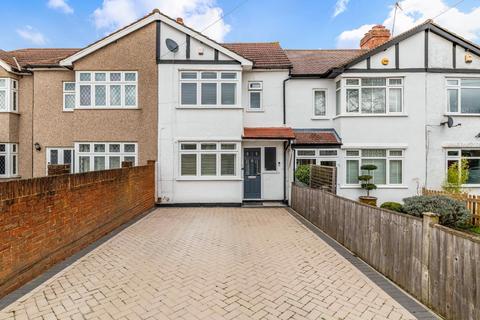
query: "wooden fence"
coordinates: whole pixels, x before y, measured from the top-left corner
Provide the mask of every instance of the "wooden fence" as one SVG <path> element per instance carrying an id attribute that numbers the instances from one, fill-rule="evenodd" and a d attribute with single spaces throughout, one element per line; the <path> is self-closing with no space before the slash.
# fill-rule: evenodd
<path id="1" fill-rule="evenodd" d="M 292 185 L 291 205 L 293 209 L 320 229 L 421 301 L 448 319 L 480 319 L 480 263 L 480 237 L 473 236 L 438 225 L 438 217 L 432 214 L 425 214 L 423 219 L 362 204 L 321 190 Z"/>
<path id="2" fill-rule="evenodd" d="M 311 165 L 310 176 L 310 188 L 319 188 L 330 192 L 336 194 L 336 167 L 328 166 L 315 165 Z"/>
<path id="3" fill-rule="evenodd" d="M 423 188 L 421 193 L 424 195 L 441 195 L 449 197 L 465 202 L 467 209 L 471 212 L 472 216 L 472 224 L 476 226 L 480 226 L 480 195 L 474 195 L 466 193 L 449 193 L 444 191 L 434 190 Z"/>

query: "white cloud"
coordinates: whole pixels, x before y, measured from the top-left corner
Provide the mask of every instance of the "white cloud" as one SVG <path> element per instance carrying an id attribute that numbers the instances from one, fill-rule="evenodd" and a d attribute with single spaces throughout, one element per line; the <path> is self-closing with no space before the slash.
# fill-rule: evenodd
<path id="1" fill-rule="evenodd" d="M 109 32 L 126 25 L 157 8 L 167 15 L 173 18 L 182 17 L 187 25 L 199 31 L 201 31 L 217 20 L 220 20 L 202 33 L 216 40 L 221 42 L 230 30 L 230 26 L 222 19 L 223 10 L 217 6 L 215 0 L 111 0 L 103 0 L 102 5 L 94 11 L 93 16 L 94 22 L 97 29 Z"/>
<path id="2" fill-rule="evenodd" d="M 54 9 L 59 10 L 65 13 L 70 14 L 74 12 L 73 8 L 67 3 L 67 0 L 49 0 L 47 4 L 48 7 Z"/>
<path id="3" fill-rule="evenodd" d="M 334 14 L 333 12 L 333 17 L 335 17 L 344 12 L 347 8 L 347 6 L 350 0 L 337 0 L 335 5 Z"/>
<path id="4" fill-rule="evenodd" d="M 394 34 L 397 35 L 427 20 L 435 17 L 445 11 L 447 11 L 433 21 L 444 27 L 472 41 L 479 40 L 480 34 L 480 7 L 476 7 L 468 11 L 461 11 L 457 8 L 451 8 L 451 10 L 444 0 L 404 0 L 399 3 L 402 10 L 398 9 L 396 18 Z M 337 38 L 337 47 L 342 48 L 358 48 L 360 40 L 369 29 L 367 26 L 372 25 L 363 25 L 358 28 L 342 32 Z M 391 6 L 387 16 L 382 24 L 391 30 L 392 27 L 395 7 Z"/>
<path id="5" fill-rule="evenodd" d="M 29 25 L 26 25 L 25 27 L 16 30 L 17 32 L 22 38 L 35 45 L 43 45 L 47 43 L 47 40 L 43 34 Z"/>

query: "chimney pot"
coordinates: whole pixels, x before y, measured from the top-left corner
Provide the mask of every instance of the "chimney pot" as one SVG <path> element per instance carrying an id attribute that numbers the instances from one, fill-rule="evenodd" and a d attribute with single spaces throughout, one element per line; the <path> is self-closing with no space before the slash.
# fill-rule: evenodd
<path id="1" fill-rule="evenodd" d="M 177 23 L 184 25 L 184 22 L 182 17 L 177 17 L 176 20 Z"/>
<path id="2" fill-rule="evenodd" d="M 362 39 L 361 38 L 360 45 L 361 49 L 371 49 L 377 47 L 381 45 L 390 39 L 391 35 L 390 30 L 386 28 L 382 25 L 375 25 L 372 29 L 368 31 Z"/>

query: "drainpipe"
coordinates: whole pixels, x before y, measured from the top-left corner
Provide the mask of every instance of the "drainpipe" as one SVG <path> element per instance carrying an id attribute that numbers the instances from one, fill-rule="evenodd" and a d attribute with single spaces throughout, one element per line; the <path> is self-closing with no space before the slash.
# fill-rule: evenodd
<path id="1" fill-rule="evenodd" d="M 283 82 L 283 123 L 285 126 L 286 122 L 286 82 L 290 80 L 291 78 L 290 71 L 289 74 L 288 78 L 284 79 Z"/>
<path id="2" fill-rule="evenodd" d="M 286 185 L 287 181 L 287 177 L 286 172 L 287 174 L 286 165 L 287 167 L 286 160 L 286 153 L 288 148 L 290 144 L 290 140 L 287 141 L 289 142 L 284 142 L 283 163 L 283 172 L 284 176 L 283 183 L 283 197 L 285 204 L 287 201 L 286 191 L 287 187 Z M 291 78 L 291 70 L 290 68 L 289 73 L 289 74 L 287 78 L 283 80 L 283 124 L 286 125 L 286 84 Z"/>

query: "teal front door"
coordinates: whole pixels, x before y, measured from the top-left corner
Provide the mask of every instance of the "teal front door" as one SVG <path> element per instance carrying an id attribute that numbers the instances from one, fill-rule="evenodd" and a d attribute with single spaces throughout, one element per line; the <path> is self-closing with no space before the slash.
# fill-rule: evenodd
<path id="1" fill-rule="evenodd" d="M 245 148 L 244 151 L 244 199 L 261 199 L 261 148 Z"/>

